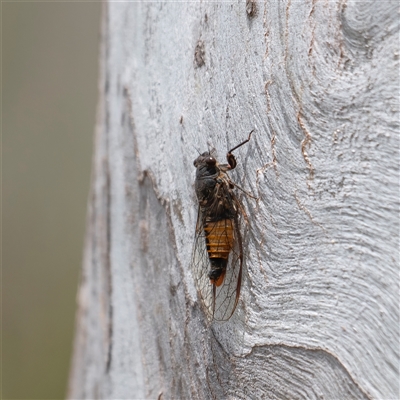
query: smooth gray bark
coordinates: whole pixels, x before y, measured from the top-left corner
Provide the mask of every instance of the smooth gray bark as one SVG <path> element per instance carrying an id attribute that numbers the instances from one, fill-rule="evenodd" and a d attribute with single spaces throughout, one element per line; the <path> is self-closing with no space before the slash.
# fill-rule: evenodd
<path id="1" fill-rule="evenodd" d="M 140 399 L 249 399 L 316 398 L 335 399 L 362 398 L 395 399 L 399 394 L 399 20 L 398 1 L 268 1 L 263 2 L 201 3 L 107 3 L 104 11 L 101 91 L 82 281 L 78 298 L 77 329 L 69 398 Z M 242 141 L 254 127 L 256 131 L 250 143 L 237 151 L 238 168 L 230 176 L 244 188 L 259 197 L 258 201 L 241 196 L 251 224 L 249 243 L 245 246 L 246 270 L 238 310 L 227 323 L 208 323 L 199 303 L 190 264 L 197 208 L 193 185 L 194 175 L 193 159 L 213 145 L 223 163 L 227 150 Z"/>

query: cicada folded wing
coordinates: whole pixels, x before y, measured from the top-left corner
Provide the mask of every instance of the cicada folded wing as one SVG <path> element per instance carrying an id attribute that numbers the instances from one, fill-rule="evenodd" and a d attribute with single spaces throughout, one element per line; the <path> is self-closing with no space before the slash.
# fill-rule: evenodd
<path id="1" fill-rule="evenodd" d="M 199 206 L 198 216 L 196 226 L 195 236 L 192 254 L 191 267 L 197 290 L 208 317 L 212 317 L 213 302 L 212 295 L 212 290 L 210 285 L 210 281 L 208 277 L 209 264 L 209 260 L 206 243 L 206 238 L 202 220 L 203 220 L 201 211 Z"/>
<path id="2" fill-rule="evenodd" d="M 240 229 L 240 215 L 230 219 L 221 220 L 216 223 L 208 223 L 199 207 L 199 209 L 191 264 L 197 289 L 207 316 L 210 320 L 225 321 L 229 319 L 234 312 L 238 302 L 242 279 L 243 260 L 242 247 L 242 233 Z M 210 268 L 211 260 L 214 254 L 227 246 L 229 242 L 229 255 L 226 261 L 226 266 L 222 275 L 216 280 L 210 279 Z"/>

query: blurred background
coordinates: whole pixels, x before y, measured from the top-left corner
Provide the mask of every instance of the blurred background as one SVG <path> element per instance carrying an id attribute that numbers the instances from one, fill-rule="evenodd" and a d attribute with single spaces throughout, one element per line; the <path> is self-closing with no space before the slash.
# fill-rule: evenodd
<path id="1" fill-rule="evenodd" d="M 87 200 L 89 188 L 93 137 L 97 99 L 98 53 L 101 6 L 100 2 L 2 2 L 2 109 L 2 369 L 2 399 L 60 399 L 65 397 L 72 349 L 75 318 L 75 301 L 81 265 Z"/>

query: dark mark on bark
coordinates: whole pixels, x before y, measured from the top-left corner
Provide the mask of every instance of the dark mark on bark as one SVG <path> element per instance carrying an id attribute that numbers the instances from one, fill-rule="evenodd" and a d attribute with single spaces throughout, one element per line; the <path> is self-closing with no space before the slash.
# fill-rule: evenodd
<path id="1" fill-rule="evenodd" d="M 246 0 L 246 11 L 247 15 L 249 18 L 253 18 L 256 16 L 257 12 L 257 7 L 256 0 Z"/>
<path id="2" fill-rule="evenodd" d="M 196 46 L 195 51 L 194 58 L 196 67 L 200 68 L 201 67 L 204 65 L 205 65 L 205 49 L 203 41 L 199 40 Z"/>

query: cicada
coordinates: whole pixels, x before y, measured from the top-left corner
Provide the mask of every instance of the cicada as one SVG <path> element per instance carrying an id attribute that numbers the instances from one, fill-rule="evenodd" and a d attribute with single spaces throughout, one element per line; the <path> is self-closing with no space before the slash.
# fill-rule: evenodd
<path id="1" fill-rule="evenodd" d="M 251 131 L 247 140 L 229 150 L 226 157 L 228 164 L 219 164 L 212 151 L 205 152 L 198 156 L 194 162 L 196 169 L 195 189 L 199 205 L 194 244 L 191 264 L 195 279 L 196 285 L 206 312 L 210 320 L 224 321 L 228 320 L 234 312 L 239 299 L 242 281 L 243 261 L 243 234 L 247 225 L 247 217 L 243 207 L 234 191 L 237 186 L 229 177 L 227 173 L 235 168 L 237 164 L 235 156 L 231 153 L 249 141 L 253 131 Z"/>

